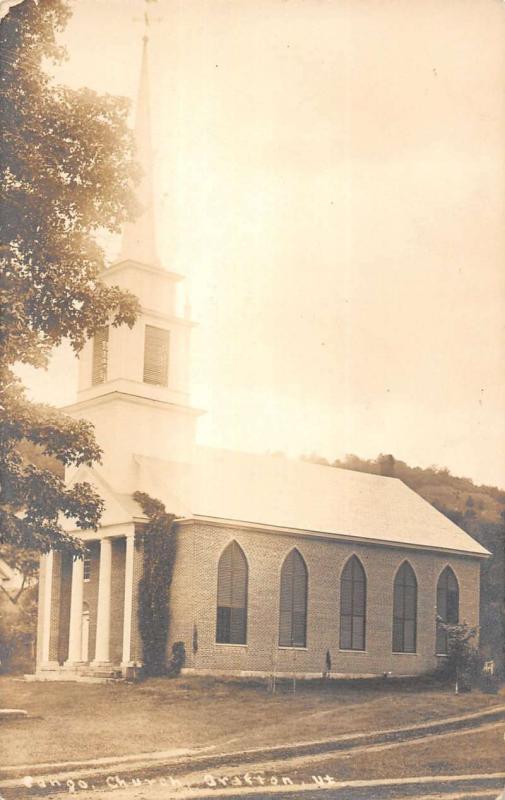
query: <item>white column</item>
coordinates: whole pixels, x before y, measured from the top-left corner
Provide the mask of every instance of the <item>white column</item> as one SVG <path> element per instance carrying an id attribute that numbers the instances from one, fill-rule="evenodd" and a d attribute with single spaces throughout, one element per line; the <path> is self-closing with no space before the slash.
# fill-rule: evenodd
<path id="1" fill-rule="evenodd" d="M 110 628 L 111 606 L 111 580 L 112 558 L 112 540 L 109 538 L 104 538 L 100 540 L 100 554 L 99 575 L 98 594 L 97 617 L 96 640 L 94 664 L 108 664 L 110 661 Z"/>
<path id="2" fill-rule="evenodd" d="M 42 632 L 42 645 L 41 656 L 43 669 L 49 664 L 50 648 L 51 622 L 52 587 L 53 573 L 53 552 L 52 550 L 44 555 L 44 576 L 42 613 L 43 617 Z"/>
<path id="3" fill-rule="evenodd" d="M 131 664 L 131 638 L 132 616 L 134 557 L 134 534 L 126 536 L 125 574 L 124 608 L 123 627 L 123 641 L 122 662 L 123 668 Z"/>
<path id="4" fill-rule="evenodd" d="M 71 666 L 82 661 L 82 621 L 83 599 L 83 571 L 84 563 L 82 558 L 74 558 L 72 566 L 71 598 L 70 613 L 69 647 L 68 652 L 68 658 L 66 664 Z"/>

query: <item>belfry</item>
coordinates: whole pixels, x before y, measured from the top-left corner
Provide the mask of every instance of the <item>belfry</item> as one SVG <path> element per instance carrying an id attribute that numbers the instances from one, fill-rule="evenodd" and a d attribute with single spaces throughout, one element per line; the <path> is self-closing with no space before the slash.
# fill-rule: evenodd
<path id="1" fill-rule="evenodd" d="M 116 491 L 130 493 L 135 490 L 135 475 L 132 454 L 164 458 L 166 443 L 170 442 L 171 458 L 187 459 L 194 441 L 195 411 L 189 406 L 189 343 L 192 321 L 177 315 L 177 292 L 183 277 L 160 266 L 156 248 L 148 73 L 148 38 L 144 35 L 135 129 L 136 153 L 143 174 L 136 194 L 142 211 L 135 221 L 126 224 L 123 234 L 120 258 L 102 276 L 106 283 L 131 291 L 140 301 L 141 310 L 134 329 L 106 327 L 84 347 L 79 360 L 78 402 L 66 410 L 74 416 L 88 418 L 95 426 L 97 438 L 104 451 L 102 473 Z"/>
<path id="2" fill-rule="evenodd" d="M 104 326 L 80 353 L 77 401 L 64 411 L 93 423 L 104 456 L 100 466 L 82 466 L 65 476 L 69 484 L 87 480 L 105 501 L 99 531 L 80 531 L 68 521 L 66 529 L 86 542 L 87 556 L 77 560 L 52 551 L 41 559 L 37 645 L 37 676 L 41 679 L 84 679 L 88 677 L 127 676 L 144 661 L 139 621 L 139 585 L 143 572 L 142 544 L 135 535 L 148 521 L 132 495 L 138 490 L 161 501 L 176 520 L 177 554 L 168 598 L 170 613 L 167 657 L 175 641 L 185 645 L 185 673 L 319 677 L 330 661 L 334 676 L 413 675 L 432 670 L 448 651 L 440 621 L 478 623 L 480 562 L 489 555 L 484 548 L 399 480 L 299 461 L 206 448 L 196 444 L 197 410 L 190 405 L 189 368 L 192 321 L 178 313 L 177 292 L 183 278 L 159 263 L 156 244 L 148 64 L 148 37 L 144 37 L 134 136 L 143 176 L 137 192 L 142 213 L 124 228 L 120 258 L 102 275 L 105 282 L 131 291 L 139 299 L 140 312 L 134 328 Z"/>
<path id="3" fill-rule="evenodd" d="M 88 539 L 89 557 L 71 563 L 59 554 L 49 554 L 45 561 L 41 612 L 39 616 L 41 667 L 52 669 L 57 663 L 73 671 L 86 663 L 105 675 L 111 671 L 112 662 L 126 669 L 133 659 L 131 647 L 134 557 L 132 508 L 138 511 L 130 496 L 138 487 L 139 457 L 163 458 L 168 444 L 171 458 L 188 462 L 194 445 L 196 412 L 189 404 L 189 343 L 192 321 L 177 315 L 177 288 L 184 277 L 160 266 L 156 248 L 148 66 L 148 36 L 144 35 L 135 127 L 136 153 L 142 172 L 137 194 L 141 212 L 134 222 L 126 223 L 123 233 L 120 257 L 102 276 L 105 282 L 131 291 L 140 300 L 140 313 L 134 328 L 105 326 L 80 352 L 77 402 L 64 409 L 69 415 L 91 421 L 103 453 L 102 464 L 96 469 L 81 467 L 65 475 L 69 484 L 87 479 L 108 500 L 100 534 Z M 54 580 L 61 598 L 67 598 L 62 614 L 68 629 L 68 642 L 58 613 L 58 644 L 48 622 L 54 612 Z M 112 590 L 112 571 L 120 565 L 125 584 L 124 598 L 116 585 Z M 95 595 L 89 567 L 95 561 L 100 564 Z M 123 616 L 121 636 L 116 616 L 121 606 Z"/>

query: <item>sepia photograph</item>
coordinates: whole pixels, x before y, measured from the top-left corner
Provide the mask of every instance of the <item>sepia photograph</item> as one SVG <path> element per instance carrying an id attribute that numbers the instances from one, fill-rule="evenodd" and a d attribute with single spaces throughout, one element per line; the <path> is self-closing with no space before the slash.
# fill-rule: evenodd
<path id="1" fill-rule="evenodd" d="M 0 800 L 114 800 L 315 800 L 505 800 L 505 0 L 0 0 Z"/>

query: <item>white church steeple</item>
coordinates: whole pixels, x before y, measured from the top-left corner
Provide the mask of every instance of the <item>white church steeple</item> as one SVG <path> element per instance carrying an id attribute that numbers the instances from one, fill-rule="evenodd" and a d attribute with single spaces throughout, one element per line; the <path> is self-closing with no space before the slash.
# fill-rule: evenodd
<path id="1" fill-rule="evenodd" d="M 136 194 L 142 210 L 137 219 L 124 227 L 120 259 L 102 274 L 102 279 L 109 285 L 127 289 L 139 299 L 141 309 L 134 328 L 107 326 L 85 345 L 79 356 L 78 401 L 65 409 L 73 416 L 86 418 L 94 424 L 97 440 L 104 452 L 103 468 L 110 483 L 120 491 L 128 493 L 135 490 L 134 455 L 140 455 L 172 460 L 187 460 L 193 445 L 197 411 L 190 406 L 189 385 L 190 333 L 193 325 L 186 313 L 181 318 L 177 313 L 177 287 L 184 277 L 160 266 L 157 255 L 155 226 L 148 63 L 148 36 L 144 35 L 135 127 L 136 153 L 143 173 Z"/>
<path id="2" fill-rule="evenodd" d="M 142 172 L 139 184 L 136 188 L 137 199 L 141 206 L 141 212 L 135 220 L 126 224 L 123 233 L 120 261 L 128 259 L 152 265 L 159 265 L 156 244 L 153 180 L 153 164 L 151 119 L 150 108 L 148 38 L 146 24 L 146 31 L 143 37 L 143 44 L 141 69 L 136 108 L 135 133 L 136 159 L 141 168 Z"/>

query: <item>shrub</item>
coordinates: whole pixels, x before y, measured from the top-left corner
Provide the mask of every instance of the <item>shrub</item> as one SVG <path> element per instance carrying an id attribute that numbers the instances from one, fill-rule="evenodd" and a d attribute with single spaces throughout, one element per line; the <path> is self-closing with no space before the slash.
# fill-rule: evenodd
<path id="1" fill-rule="evenodd" d="M 448 638 L 448 656 L 445 668 L 450 678 L 455 681 L 455 687 L 457 692 L 471 691 L 472 687 L 480 676 L 483 663 L 483 659 L 474 643 L 477 633 L 477 628 L 468 626 L 465 622 L 456 624 L 441 623 L 442 627 L 446 630 Z"/>
<path id="2" fill-rule="evenodd" d="M 178 641 L 172 645 L 172 655 L 167 667 L 167 674 L 171 677 L 175 677 L 179 675 L 183 666 L 184 666 L 186 659 L 186 655 L 184 642 Z"/>

